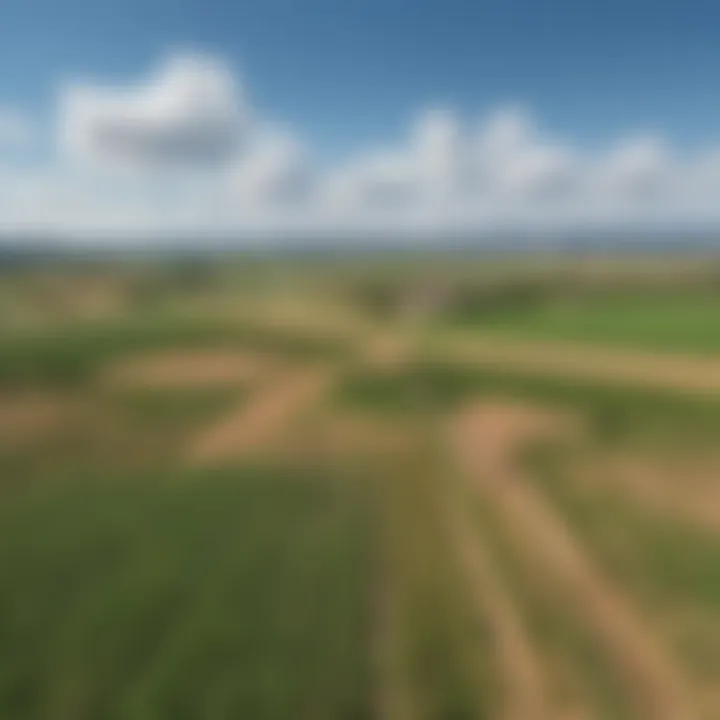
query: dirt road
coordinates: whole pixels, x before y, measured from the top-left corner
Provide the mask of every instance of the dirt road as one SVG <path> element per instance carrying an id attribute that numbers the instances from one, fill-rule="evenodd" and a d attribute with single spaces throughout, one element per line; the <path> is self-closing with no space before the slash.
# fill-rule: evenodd
<path id="1" fill-rule="evenodd" d="M 550 438 L 568 430 L 564 420 L 524 406 L 496 402 L 471 406 L 456 417 L 451 428 L 451 441 L 461 468 L 503 523 L 511 539 L 527 562 L 543 568 L 549 582 L 556 584 L 558 593 L 584 622 L 613 665 L 639 718 L 650 720 L 690 720 L 697 717 L 683 675 L 644 625 L 638 614 L 619 590 L 600 573 L 572 533 L 517 466 L 517 454 L 528 443 L 541 438 Z"/>
<path id="2" fill-rule="evenodd" d="M 374 363 L 391 365 L 402 360 L 430 355 L 440 360 L 501 369 L 505 371 L 536 375 L 559 376 L 594 382 L 704 395 L 720 396 L 720 358 L 695 356 L 675 353 L 656 353 L 631 349 L 609 348 L 559 341 L 518 340 L 484 336 L 479 333 L 458 332 L 440 329 L 428 335 L 423 327 L 387 326 L 369 322 L 359 317 L 323 314 L 319 319 L 307 314 L 267 318 L 276 327 L 285 327 L 327 337 L 341 337 L 353 340 L 361 355 L 368 355 Z"/>
<path id="3" fill-rule="evenodd" d="M 332 382 L 333 374 L 327 370 L 314 368 L 294 371 L 273 379 L 257 388 L 249 400 L 242 402 L 239 408 L 201 432 L 189 449 L 188 458 L 191 465 L 209 465 L 226 462 L 239 457 L 254 449 L 262 447 L 276 438 L 299 413 L 320 399 L 327 391 Z"/>
<path id="4" fill-rule="evenodd" d="M 665 353 L 654 353 L 593 347 L 559 342 L 515 341 L 491 338 L 446 335 L 433 344 L 432 354 L 445 361 L 496 368 L 504 371 L 543 376 L 555 376 L 607 384 L 720 397 L 720 359 Z"/>
<path id="5" fill-rule="evenodd" d="M 542 666 L 528 637 L 521 617 L 512 598 L 495 566 L 493 557 L 460 508 L 453 508 L 448 512 L 448 528 L 458 552 L 458 560 L 474 604 L 492 629 L 502 684 L 504 720 L 550 720 L 554 716 L 549 712 Z"/>
<path id="6" fill-rule="evenodd" d="M 109 368 L 103 380 L 111 386 L 126 389 L 182 389 L 190 387 L 205 387 L 235 385 L 255 380 L 268 369 L 269 359 L 256 353 L 215 350 L 203 350 L 201 351 L 176 351 L 148 354 L 129 358 Z"/>

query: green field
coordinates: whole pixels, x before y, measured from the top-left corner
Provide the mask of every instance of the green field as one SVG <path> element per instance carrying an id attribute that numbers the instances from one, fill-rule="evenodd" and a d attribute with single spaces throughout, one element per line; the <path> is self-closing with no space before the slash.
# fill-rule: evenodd
<path id="1" fill-rule="evenodd" d="M 369 654 L 365 643 L 369 606 L 365 595 L 370 571 L 364 502 L 339 477 L 328 478 L 321 472 L 301 478 L 285 469 L 259 469 L 205 476 L 134 477 L 80 482 L 14 503 L 2 511 L 0 631 L 2 646 L 0 705 L 6 718 L 101 718 L 288 717 L 295 716 L 366 717 Z"/>
<path id="2" fill-rule="evenodd" d="M 671 295 L 614 297 L 587 300 L 582 298 L 547 304 L 543 306 L 493 312 L 463 319 L 461 325 L 476 332 L 512 337 L 554 341 L 566 341 L 665 352 L 715 354 L 720 351 L 720 296 L 699 293 L 676 296 Z"/>
<path id="3" fill-rule="evenodd" d="M 720 669 L 720 451 L 720 395 L 712 353 L 720 344 L 719 301 L 703 268 L 647 281 L 640 266 L 589 278 L 586 268 L 464 265 L 392 258 L 353 265 L 329 261 L 244 265 L 239 260 L 193 270 L 161 263 L 57 269 L 0 278 L 0 299 L 9 319 L 0 331 L 0 718 L 24 720 L 295 720 L 438 720 L 582 718 L 664 720 L 718 718 Z M 553 366 L 564 353 L 532 354 L 573 340 L 603 353 L 599 365 Z M 417 287 L 443 287 L 442 302 L 407 316 L 405 297 L 416 298 Z M 444 333 L 460 335 L 467 354 L 449 352 Z M 657 360 L 672 350 L 671 373 L 657 371 Z M 87 289 L 110 300 L 87 309 Z M 388 339 L 401 341 L 395 355 L 381 352 Z M 687 392 L 684 372 L 696 372 L 694 392 Z"/>

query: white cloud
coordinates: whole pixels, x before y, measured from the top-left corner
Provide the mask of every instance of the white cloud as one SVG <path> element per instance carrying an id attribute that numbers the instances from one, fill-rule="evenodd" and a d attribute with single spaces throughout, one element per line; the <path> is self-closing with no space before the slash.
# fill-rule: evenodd
<path id="1" fill-rule="evenodd" d="M 347 210 L 394 213 L 410 211 L 419 203 L 435 206 L 446 204 L 465 191 L 469 179 L 468 146 L 460 121 L 451 110 L 434 108 L 421 113 L 411 127 L 408 138 L 399 148 L 387 148 L 364 154 L 330 171 L 323 180 L 322 198 L 338 213 Z"/>
<path id="2" fill-rule="evenodd" d="M 321 179 L 316 201 L 331 215 L 340 217 L 365 210 L 390 211 L 401 207 L 407 202 L 413 202 L 416 198 L 418 181 L 410 160 L 402 150 L 394 151 L 379 150 L 353 159 L 338 167 L 330 169 Z"/>
<path id="3" fill-rule="evenodd" d="M 541 130 L 528 110 L 501 107 L 481 118 L 467 120 L 450 107 L 433 107 L 420 111 L 399 142 L 365 151 L 322 167 L 296 130 L 271 123 L 249 101 L 236 73 L 219 58 L 185 53 L 169 57 L 148 77 L 123 85 L 74 81 L 62 85 L 58 110 L 58 155 L 43 168 L 0 166 L 0 230 L 25 229 L 86 235 L 238 235 L 273 234 L 288 237 L 295 235 L 434 234 L 460 230 L 482 234 L 499 230 L 535 230 L 646 227 L 696 224 L 720 228 L 720 144 L 685 157 L 653 133 L 627 134 L 603 150 L 591 152 Z M 28 134 L 29 123 L 10 111 L 0 111 L 0 144 L 13 144 Z"/>
<path id="4" fill-rule="evenodd" d="M 474 156 L 477 167 L 476 174 L 479 179 L 478 192 L 501 203 L 521 204 L 525 202 L 551 201 L 570 196 L 576 190 L 581 174 L 580 159 L 572 148 L 542 136 L 533 123 L 528 112 L 518 109 L 506 108 L 494 112 L 479 128 Z"/>
<path id="5" fill-rule="evenodd" d="M 108 87 L 91 83 L 73 82 L 62 87 L 60 101 L 60 125 L 61 141 L 67 151 L 84 159 L 145 169 L 172 166 L 195 166 L 226 162 L 236 153 L 250 122 L 239 85 L 230 69 L 221 61 L 198 54 L 180 54 L 167 59 L 157 72 L 146 81 L 123 87 Z"/>
<path id="6" fill-rule="evenodd" d="M 227 177 L 227 189 L 230 199 L 240 202 L 270 204 L 287 201 L 298 200 L 303 197 L 308 187 L 310 167 L 307 150 L 297 138 L 287 131 L 267 126 L 255 134 L 244 155 L 230 170 Z"/>
<path id="7" fill-rule="evenodd" d="M 467 141 L 460 121 L 452 110 L 444 108 L 429 110 L 421 114 L 412 129 L 411 150 L 418 179 L 430 201 L 443 202 L 462 190 L 466 183 Z"/>

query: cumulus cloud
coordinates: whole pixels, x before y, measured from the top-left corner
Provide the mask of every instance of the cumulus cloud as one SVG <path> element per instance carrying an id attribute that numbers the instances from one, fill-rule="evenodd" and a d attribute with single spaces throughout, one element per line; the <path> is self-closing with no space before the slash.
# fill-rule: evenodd
<path id="1" fill-rule="evenodd" d="M 527 112 L 519 109 L 501 109 L 491 114 L 487 121 L 481 124 L 478 136 L 476 159 L 481 185 L 481 192 L 517 201 L 537 199 L 549 199 L 553 196 L 572 191 L 580 179 L 581 171 L 576 153 L 569 147 L 547 139 L 537 130 Z"/>
<path id="2" fill-rule="evenodd" d="M 600 192 L 606 192 L 620 199 L 625 199 L 631 202 L 642 200 L 662 191 L 673 179 L 673 163 L 668 149 L 659 137 L 642 135 L 623 140 L 600 161 L 597 176 Z"/>
<path id="3" fill-rule="evenodd" d="M 403 218 L 412 226 L 427 224 L 434 228 L 452 224 L 470 226 L 475 222 L 479 229 L 491 218 L 519 212 L 534 203 L 569 198 L 582 176 L 579 161 L 572 150 L 540 137 L 526 113 L 510 109 L 497 111 L 484 121 L 473 123 L 464 122 L 450 109 L 433 108 L 421 112 L 408 130 L 407 139 L 398 147 L 367 154 L 352 160 L 326 177 L 324 198 L 337 210 L 351 209 L 360 214 L 376 213 L 399 220 Z"/>
<path id="4" fill-rule="evenodd" d="M 244 155 L 230 170 L 227 176 L 227 191 L 231 199 L 239 202 L 269 204 L 301 200 L 309 187 L 311 169 L 307 148 L 289 131 L 267 125 L 256 132 Z"/>
<path id="5" fill-rule="evenodd" d="M 198 54 L 181 54 L 170 57 L 147 81 L 122 87 L 112 87 L 91 83 L 74 81 L 62 87 L 60 99 L 60 122 L 61 142 L 68 152 L 87 160 L 144 168 L 205 165 L 227 162 L 237 151 L 250 122 L 241 89 L 229 67 L 219 60 Z"/>
<path id="6" fill-rule="evenodd" d="M 121 84 L 73 80 L 61 85 L 58 109 L 58 154 L 43 168 L 22 168 L 0 163 L 0 229 L 30 229 L 99 236 L 207 235 L 246 236 L 266 233 L 284 237 L 324 234 L 334 236 L 443 234 L 457 229 L 481 236 L 498 230 L 547 231 L 558 229 L 620 229 L 694 224 L 720 228 L 720 144 L 692 155 L 675 152 L 663 138 L 650 132 L 628 134 L 592 153 L 568 139 L 551 136 L 525 108 L 501 107 L 480 117 L 463 117 L 451 107 L 430 106 L 418 112 L 400 141 L 366 150 L 323 166 L 313 160 L 313 152 L 296 129 L 270 121 L 263 110 L 254 107 L 235 70 L 220 59 L 197 53 L 182 53 L 168 57 L 150 74 Z M 0 148 L 24 138 L 29 125 L 16 114 L 0 111 Z"/>
<path id="7" fill-rule="evenodd" d="M 414 159 L 414 170 L 429 199 L 442 201 L 463 190 L 467 181 L 466 172 L 466 141 L 460 121 L 454 112 L 447 108 L 429 110 L 421 114 L 412 129 L 411 149 Z"/>

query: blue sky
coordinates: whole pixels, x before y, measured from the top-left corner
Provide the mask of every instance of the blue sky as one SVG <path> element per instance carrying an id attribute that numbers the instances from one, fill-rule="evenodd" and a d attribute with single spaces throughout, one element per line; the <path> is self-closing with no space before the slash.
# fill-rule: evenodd
<path id="1" fill-rule="evenodd" d="M 255 101 L 280 118 L 300 126 L 308 136 L 330 147 L 349 148 L 400 132 L 415 108 L 431 103 L 448 103 L 468 114 L 505 101 L 530 105 L 548 128 L 592 144 L 627 129 L 657 128 L 680 144 L 692 144 L 716 134 L 720 112 L 720 93 L 716 89 L 720 59 L 720 4 L 701 0 L 276 0 L 5 0 L 0 5 L 0 98 L 14 104 L 48 110 L 59 77 L 83 73 L 112 78 L 142 73 L 168 46 L 193 46 L 222 54 L 244 73 Z"/>
<path id="2" fill-rule="evenodd" d="M 587 222 L 650 219 L 646 189 L 658 184 L 676 200 L 673 221 L 707 220 L 708 210 L 678 197 L 679 178 L 691 179 L 708 199 L 714 193 L 716 145 L 720 145 L 720 3 L 708 0 L 136 0 L 0 0 L 0 147 L 5 127 L 4 155 L 0 152 L 0 181 L 17 189 L 22 174 L 23 197 L 0 211 L 0 229 L 25 223 L 19 205 L 35 206 L 37 192 L 48 198 L 73 179 L 79 215 L 98 217 L 99 201 L 86 188 L 103 186 L 103 197 L 141 198 L 145 217 L 150 196 L 168 198 L 175 192 L 158 173 L 160 147 L 192 142 L 199 108 L 187 108 L 199 70 L 171 71 L 173 57 L 192 56 L 212 64 L 208 76 L 232 75 L 213 96 L 222 117 L 203 115 L 212 135 L 237 110 L 254 118 L 219 130 L 235 137 L 221 166 L 233 165 L 233 182 L 244 189 L 282 174 L 283 198 L 289 184 L 307 183 L 303 190 L 351 185 L 358 194 L 406 197 L 422 185 L 426 196 L 440 197 L 443 183 L 461 187 L 442 215 L 469 223 L 467 205 L 483 206 L 483 217 L 519 215 Z M 211 178 L 205 165 L 184 171 L 182 204 L 196 206 L 199 218 L 216 212 L 202 205 L 218 183 L 219 170 Z M 128 165 L 152 170 L 131 180 L 106 172 L 109 164 Z M 184 101 L 178 117 L 157 99 L 177 91 Z M 479 141 L 485 153 L 472 172 L 462 167 L 460 155 L 476 153 Z M 581 198 L 556 195 L 548 208 L 546 187 L 571 187 Z M 20 122 L 26 123 L 25 167 L 17 163 Z M 113 158 L 97 143 L 115 132 Z M 103 155 L 104 170 L 87 161 L 90 154 Z M 27 178 L 28 159 L 45 168 Z M 118 158 L 129 141 L 134 158 Z M 153 155 L 137 162 L 140 145 Z M 302 217 L 317 216 L 317 203 Z M 502 151 L 487 147 L 497 141 Z"/>

